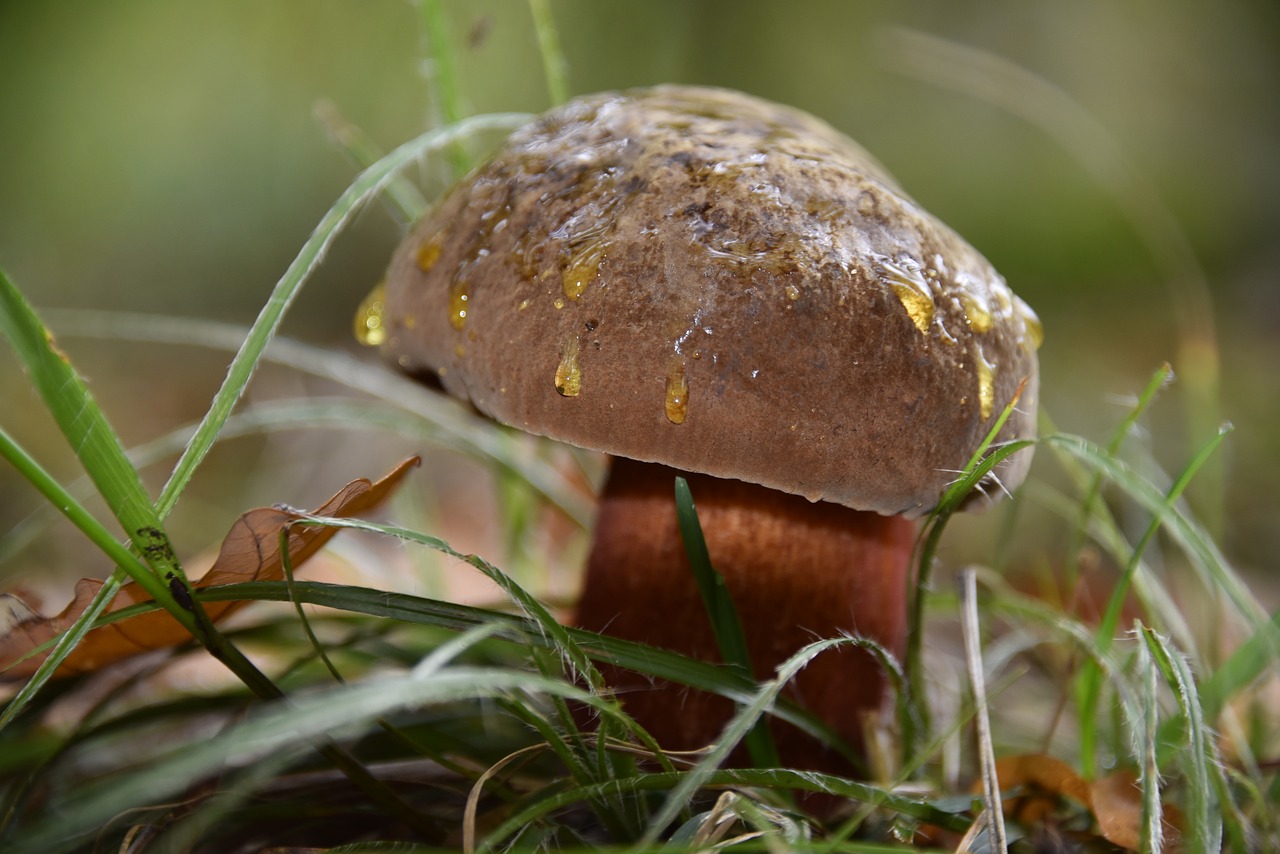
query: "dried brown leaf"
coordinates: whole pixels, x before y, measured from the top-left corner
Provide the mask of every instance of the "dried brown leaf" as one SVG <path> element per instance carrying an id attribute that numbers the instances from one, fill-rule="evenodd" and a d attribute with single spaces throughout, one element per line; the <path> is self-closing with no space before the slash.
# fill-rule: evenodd
<path id="1" fill-rule="evenodd" d="M 227 534 L 212 568 L 193 586 L 205 588 L 241 582 L 282 580 L 283 570 L 280 548 L 280 532 L 305 514 L 283 506 L 250 510 L 240 517 Z M 73 600 L 57 616 L 42 616 L 15 594 L 0 594 L 0 680 L 16 680 L 30 677 L 47 655 L 47 651 L 31 654 L 69 628 L 84 612 L 104 582 L 84 578 L 76 584 Z M 92 630 L 57 670 L 58 677 L 91 672 L 122 658 L 190 640 L 188 632 L 167 613 L 157 610 Z M 338 518 L 357 516 L 372 509 L 385 500 L 411 467 L 418 465 L 416 457 L 403 462 L 377 482 L 361 478 L 346 485 L 326 503 L 310 515 Z M 321 548 L 338 530 L 328 527 L 295 525 L 289 528 L 288 549 L 295 570 Z M 151 599 L 136 583 L 125 585 L 107 606 L 107 614 Z M 244 601 L 209 603 L 205 609 L 215 623 L 240 608 Z"/>
<path id="2" fill-rule="evenodd" d="M 1094 814 L 1103 837 L 1113 844 L 1131 850 L 1140 848 L 1143 813 L 1142 790 L 1136 775 L 1130 771 L 1122 770 L 1090 783 Z M 1175 851 L 1178 844 L 1181 817 L 1175 809 L 1164 805 L 1162 817 L 1164 840 Z"/>
<path id="3" fill-rule="evenodd" d="M 1005 801 L 1005 815 L 1026 827 L 1040 827 L 1049 822 L 1064 795 L 1089 809 L 1096 821 L 1099 834 L 1114 846 L 1136 851 L 1141 843 L 1142 821 L 1142 791 L 1135 774 L 1124 769 L 1094 782 L 1087 782 L 1068 764 L 1050 756 L 1030 754 L 1003 758 L 997 761 L 997 773 L 1002 790 L 1021 786 L 1026 793 Z M 1173 807 L 1164 806 L 1164 839 L 1176 850 L 1182 818 Z"/>
<path id="4" fill-rule="evenodd" d="M 1056 808 L 1060 797 L 1067 796 L 1086 806 L 1090 806 L 1090 793 L 1088 785 L 1067 763 L 1048 755 L 1028 754 L 998 759 L 996 765 L 998 779 L 1002 790 L 1020 786 L 1027 790 L 1027 794 L 1006 801 L 1005 811 L 1010 818 L 1029 826 L 1037 825 Z"/>

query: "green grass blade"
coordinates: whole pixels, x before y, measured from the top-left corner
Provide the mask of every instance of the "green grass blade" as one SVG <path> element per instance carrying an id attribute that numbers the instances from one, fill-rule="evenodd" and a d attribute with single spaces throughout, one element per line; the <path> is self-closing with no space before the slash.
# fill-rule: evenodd
<path id="1" fill-rule="evenodd" d="M 1217 449 L 1229 431 L 1225 426 L 1196 454 L 1176 479 L 1167 492 L 1160 512 L 1154 513 L 1149 525 L 1133 549 L 1129 560 L 1111 595 L 1097 630 L 1097 644 L 1104 652 L 1108 649 L 1117 630 L 1123 605 L 1128 595 L 1131 584 L 1138 571 L 1144 553 L 1160 528 L 1165 517 L 1172 511 L 1196 473 Z M 1082 722 L 1092 721 L 1096 714 L 1102 679 L 1097 669 L 1086 664 L 1078 679 Z M 1086 723 L 1081 728 L 1083 765 L 1087 774 L 1093 771 L 1095 750 L 1094 727 Z"/>
<path id="2" fill-rule="evenodd" d="M 1280 660 L 1280 636 L 1253 594 L 1221 553 L 1211 537 L 1179 507 L 1166 507 L 1165 493 L 1138 474 L 1124 462 L 1110 457 L 1084 438 L 1063 434 L 1057 434 L 1041 438 L 1042 444 L 1064 453 L 1100 472 L 1144 509 L 1160 518 L 1165 531 L 1189 559 L 1206 589 L 1222 591 L 1250 632 L 1263 632 L 1275 658 Z M 1178 639 L 1180 643 L 1192 643 L 1190 632 L 1184 640 L 1180 632 Z"/>
<path id="3" fill-rule="evenodd" d="M 216 440 L 219 431 L 239 399 L 257 367 L 264 351 L 278 329 L 286 312 L 311 274 L 323 259 L 331 243 L 355 214 L 372 198 L 378 195 L 401 169 L 426 153 L 478 132 L 499 129 L 508 130 L 529 120 L 525 114 L 493 114 L 475 117 L 429 132 L 401 145 L 373 166 L 362 172 L 321 220 L 277 285 L 230 364 L 227 375 L 204 418 L 161 493 L 155 510 L 163 519 L 173 508 L 190 479 Z"/>
<path id="4" fill-rule="evenodd" d="M 178 569 L 174 555 L 136 470 L 129 463 L 119 439 L 76 370 L 56 345 L 52 335 L 8 277 L 0 271 L 0 328 L 8 338 L 39 395 L 91 479 L 138 552 L 158 578 Z"/>
<path id="5" fill-rule="evenodd" d="M 73 497 L 47 472 L 0 426 L 0 454 L 17 469 L 21 475 L 44 495 L 50 506 L 59 510 L 117 565 L 118 569 L 105 583 L 84 613 L 57 642 L 39 669 L 7 705 L 0 717 L 0 730 L 8 725 L 29 703 L 74 648 L 93 626 L 122 584 L 125 575 L 154 582 L 154 578 L 135 554 L 121 545 L 99 521 Z"/>
<path id="6" fill-rule="evenodd" d="M 119 779 L 109 778 L 86 785 L 78 792 L 75 812 L 48 816 L 12 840 L 15 850 L 59 850 L 86 839 L 110 818 L 143 804 L 157 803 L 180 793 L 201 780 L 234 767 L 285 751 L 298 751 L 321 739 L 349 737 L 364 732 L 377 718 L 398 710 L 462 700 L 527 694 L 556 695 L 597 706 L 606 705 L 594 695 L 570 685 L 526 672 L 486 668 L 455 667 L 425 675 L 410 673 L 390 678 L 372 679 L 356 685 L 336 686 L 325 692 L 269 708 L 257 716 L 205 740 L 186 744 L 174 750 L 171 754 Z"/>
<path id="7" fill-rule="evenodd" d="M 300 522 L 332 527 L 359 529 L 392 537 L 424 546 L 473 566 L 496 584 L 527 617 L 531 626 L 560 654 L 571 677 L 581 677 L 593 692 L 603 689 L 603 679 L 589 657 L 579 646 L 569 631 L 556 620 L 541 602 L 500 569 L 476 555 L 469 555 L 458 552 L 441 539 L 400 527 L 377 524 L 357 519 L 340 519 L 324 517 L 300 516 Z"/>
<path id="8" fill-rule="evenodd" d="M 262 360 L 333 381 L 361 393 L 371 395 L 419 418 L 430 432 L 431 441 L 501 467 L 523 479 L 582 527 L 587 527 L 595 510 L 561 472 L 536 456 L 522 452 L 521 444 L 527 437 L 515 436 L 489 419 L 478 416 L 461 403 L 443 395 L 427 392 L 418 384 L 376 363 L 334 350 L 276 336 L 261 356 Z M 65 310 L 51 313 L 65 334 L 206 347 L 234 352 L 247 340 L 248 330 L 241 326 L 199 319 L 104 311 Z"/>
<path id="9" fill-rule="evenodd" d="M 295 581 L 293 594 L 297 601 L 338 610 L 423 624 L 460 632 L 486 622 L 501 627 L 496 636 L 510 642 L 524 645 L 537 644 L 553 649 L 553 642 L 530 620 L 522 616 L 382 590 L 317 582 Z M 665 650 L 572 627 L 562 627 L 570 639 L 592 659 L 679 684 L 718 694 L 741 704 L 748 704 L 757 694 L 756 684 L 723 668 Z M 283 582 L 252 582 L 198 590 L 196 596 L 205 603 L 234 600 L 291 602 L 289 587 Z M 839 744 L 839 737 L 828 727 L 790 703 L 780 702 L 770 713 L 826 743 Z M 103 622 L 114 622 L 153 607 L 142 605 L 109 614 Z"/>
<path id="10" fill-rule="evenodd" d="M 440 117 L 445 125 L 452 125 L 462 120 L 464 113 L 454 58 L 453 45 L 442 0 L 419 0 L 421 22 L 429 49 L 430 72 L 428 76 L 428 85 L 439 108 Z M 448 154 L 454 177 L 458 178 L 465 174 L 471 166 L 469 158 L 458 138 L 450 142 Z"/>
<path id="11" fill-rule="evenodd" d="M 675 477 L 675 496 L 677 520 L 687 557 L 724 662 L 750 678 L 759 677 L 753 671 L 743 628 L 724 578 L 712 565 L 687 480 L 682 477 Z"/>
<path id="12" fill-rule="evenodd" d="M 836 647 L 858 645 L 858 641 L 848 638 L 835 638 L 816 642 L 803 647 L 778 667 L 776 677 L 761 684 L 754 697 L 739 708 L 717 740 L 715 747 L 704 756 L 691 771 L 687 773 L 671 791 L 659 812 L 654 816 L 641 844 L 656 842 L 660 835 L 688 805 L 697 790 L 703 787 L 736 746 L 752 732 L 760 729 L 766 712 L 776 703 L 783 689 L 800 670 L 821 653 Z"/>
<path id="13" fill-rule="evenodd" d="M 1105 449 L 1108 456 L 1115 457 L 1143 414 L 1154 400 L 1159 391 L 1166 387 L 1172 379 L 1172 368 L 1167 362 L 1157 369 L 1137 399 L 1115 430 Z M 1094 472 L 1080 504 L 1077 524 L 1073 531 L 1071 544 L 1067 553 L 1068 567 L 1068 582 L 1073 582 L 1078 572 L 1078 559 L 1090 521 L 1096 509 L 1104 480 L 1101 472 Z"/>
<path id="14" fill-rule="evenodd" d="M 711 562 L 687 480 L 676 476 L 674 486 L 677 521 L 688 560 L 723 660 L 727 665 L 753 680 L 761 675 L 754 673 L 743 627 L 724 579 Z M 767 723 L 762 723 L 746 733 L 746 744 L 752 763 L 757 767 L 776 767 L 779 763 L 778 753 Z"/>
<path id="15" fill-rule="evenodd" d="M 920 746 L 929 739 L 930 724 L 928 705 L 922 701 L 926 694 L 923 648 L 926 596 L 938 546 L 947 523 L 966 498 L 1000 462 L 1012 454 L 1036 444 L 1031 440 L 1021 440 L 1005 444 L 992 451 L 993 443 L 1017 405 L 1025 385 L 1025 381 L 995 420 L 984 439 L 975 450 L 959 477 L 946 489 L 926 521 L 917 543 L 917 576 L 909 591 L 905 669 L 909 677 L 907 701 L 912 712 L 903 716 L 903 755 L 908 766 L 915 764 Z"/>
<path id="16" fill-rule="evenodd" d="M 803 772 L 781 769 L 726 769 L 715 771 L 700 780 L 706 788 L 740 788 L 791 789 L 835 795 L 853 801 L 879 804 L 884 810 L 961 833 L 968 829 L 969 819 L 938 807 L 926 799 L 914 798 L 872 785 L 818 772 Z M 566 790 L 544 798 L 533 799 L 529 805 L 517 810 L 487 835 L 476 848 L 477 854 L 503 849 L 504 843 L 523 828 L 585 799 L 615 792 L 636 793 L 674 790 L 691 772 L 648 774 L 577 790 Z M 864 849 L 852 847 L 837 849 L 855 851 Z"/>
<path id="17" fill-rule="evenodd" d="M 1199 686 L 1200 696 L 1206 719 L 1214 721 L 1229 700 L 1252 683 L 1280 661 L 1275 650 L 1275 637 L 1280 636 L 1280 610 L 1271 617 L 1268 625 L 1255 631 L 1242 645 Z"/>
<path id="18" fill-rule="evenodd" d="M 170 584 L 189 589 L 184 573 L 135 468 L 128 461 L 120 441 L 83 381 L 64 353 L 57 348 L 52 335 L 8 277 L 0 272 L 0 328 L 9 340 L 41 398 L 89 476 L 132 543 L 132 552 L 142 559 L 149 571 L 140 571 L 137 560 L 123 561 L 119 550 L 108 546 L 95 525 L 88 525 L 88 513 L 79 512 L 74 519 L 108 555 L 184 626 L 195 632 L 196 617 L 179 604 L 171 591 Z M 47 493 L 54 485 L 49 477 L 35 484 Z M 59 508 L 72 506 L 61 502 L 66 493 L 59 486 Z M 25 474 L 32 475 L 35 469 L 28 465 Z"/>
<path id="19" fill-rule="evenodd" d="M 1140 850 L 1159 854 L 1163 847 L 1162 807 L 1160 797 L 1160 773 L 1157 750 L 1157 732 L 1159 712 L 1157 689 L 1157 669 L 1154 665 L 1148 647 L 1143 644 L 1138 647 L 1136 674 L 1141 680 L 1143 719 L 1141 729 L 1135 729 L 1135 753 L 1138 759 L 1139 775 L 1143 806 Z M 1139 624 L 1135 630 L 1142 631 Z"/>
<path id="20" fill-rule="evenodd" d="M 529 5 L 537 36 L 549 95 L 552 105 L 559 105 L 568 100 L 569 91 L 567 78 L 568 66 L 560 44 L 558 33 L 550 7 L 549 0 L 529 0 Z"/>
<path id="21" fill-rule="evenodd" d="M 1222 850 L 1223 818 L 1216 795 L 1217 787 L 1210 777 L 1210 767 L 1220 772 L 1197 693 L 1194 678 L 1185 657 L 1170 649 L 1165 640 L 1147 627 L 1139 627 L 1140 637 L 1166 682 L 1173 688 L 1180 710 L 1187 722 L 1188 750 L 1178 752 L 1185 761 L 1187 776 L 1187 822 L 1190 839 L 1186 840 L 1189 850 L 1200 852 L 1216 852 Z"/>
<path id="22" fill-rule="evenodd" d="M 323 99 L 315 107 L 314 114 L 328 136 L 347 156 L 361 170 L 371 167 L 385 154 L 363 130 L 346 119 L 335 103 Z M 416 222 L 427 210 L 428 204 L 416 186 L 402 175 L 397 174 L 388 185 L 385 192 L 385 198 L 397 222 L 407 228 Z"/>

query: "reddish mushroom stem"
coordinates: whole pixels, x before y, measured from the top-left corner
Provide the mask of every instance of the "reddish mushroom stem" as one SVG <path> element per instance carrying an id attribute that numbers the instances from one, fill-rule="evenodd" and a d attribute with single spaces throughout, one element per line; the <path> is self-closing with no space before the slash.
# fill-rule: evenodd
<path id="1" fill-rule="evenodd" d="M 743 625 L 756 678 L 769 678 L 778 665 L 809 642 L 850 632 L 872 638 L 896 654 L 903 652 L 906 626 L 906 593 L 915 528 L 913 521 L 821 503 L 743 482 L 684 473 L 690 484 L 712 562 L 725 579 Z M 583 627 L 713 661 L 720 660 L 710 624 L 691 573 L 677 525 L 673 489 L 674 469 L 616 458 L 602 498 L 578 619 Z M 887 697 L 885 676 L 877 662 L 864 650 L 846 649 L 821 653 L 789 686 L 788 693 L 861 751 L 866 715 L 882 713 Z M 733 711 L 729 700 L 613 668 L 607 672 L 626 709 L 668 749 L 694 749 L 715 741 Z M 793 727 L 774 722 L 774 734 L 784 766 L 849 774 L 848 763 Z"/>

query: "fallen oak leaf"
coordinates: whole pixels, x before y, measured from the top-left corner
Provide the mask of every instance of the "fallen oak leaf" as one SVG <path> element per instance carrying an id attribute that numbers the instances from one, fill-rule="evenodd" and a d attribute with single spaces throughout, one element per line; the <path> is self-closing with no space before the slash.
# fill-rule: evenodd
<path id="1" fill-rule="evenodd" d="M 1137 776 L 1129 770 L 1120 770 L 1089 784 L 1093 812 L 1103 837 L 1116 846 L 1137 851 L 1141 845 L 1143 812 L 1143 793 Z M 1180 840 L 1181 814 L 1171 805 L 1161 805 L 1162 832 L 1166 848 L 1176 850 Z"/>
<path id="2" fill-rule="evenodd" d="M 1066 762 L 1050 756 L 1039 754 L 1026 754 L 997 759 L 996 772 L 1001 788 L 1006 790 L 1020 787 L 1026 790 L 1026 794 L 1005 800 L 1005 812 L 1008 817 L 1028 826 L 1037 825 L 1056 809 L 1058 799 L 1067 796 L 1087 807 L 1091 806 L 1089 785 Z"/>
<path id="3" fill-rule="evenodd" d="M 288 529 L 288 553 L 295 570 L 318 551 L 338 530 L 333 527 L 293 524 L 305 516 L 337 518 L 359 516 L 383 502 L 420 458 L 414 457 L 404 461 L 375 483 L 363 478 L 350 482 L 316 511 L 307 513 L 282 506 L 250 510 L 241 516 L 226 535 L 213 566 L 193 586 L 199 589 L 241 582 L 282 580 L 284 574 L 280 546 L 280 531 Z M 42 648 L 62 634 L 82 615 L 104 582 L 96 579 L 82 579 L 76 584 L 72 601 L 56 616 L 42 616 L 14 594 L 0 594 L 0 680 L 11 681 L 31 677 L 48 654 Z M 93 629 L 68 656 L 55 675 L 59 677 L 92 672 L 125 657 L 189 641 L 191 635 L 165 611 L 152 611 Z M 129 583 L 118 592 L 104 611 L 106 615 L 152 600 L 136 583 Z M 215 623 L 242 607 L 245 600 L 206 604 L 205 609 Z"/>
<path id="4" fill-rule="evenodd" d="M 1141 845 L 1143 807 L 1141 787 L 1135 774 L 1123 769 L 1091 782 L 1086 781 L 1067 763 L 1047 755 L 1027 754 L 1001 758 L 996 763 L 997 776 L 1003 790 L 1022 788 L 1024 793 L 1004 800 L 1006 816 L 1028 828 L 1042 825 L 1052 817 L 1064 796 L 1085 807 L 1096 821 L 1097 831 L 1108 843 L 1127 850 L 1137 850 Z M 1163 834 L 1166 843 L 1176 849 L 1182 824 L 1181 816 L 1172 805 L 1162 805 Z"/>

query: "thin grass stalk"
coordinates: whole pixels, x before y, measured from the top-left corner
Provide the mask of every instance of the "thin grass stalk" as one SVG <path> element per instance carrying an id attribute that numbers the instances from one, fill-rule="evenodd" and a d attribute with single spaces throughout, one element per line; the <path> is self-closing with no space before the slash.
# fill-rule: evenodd
<path id="1" fill-rule="evenodd" d="M 1146 626 L 1138 626 L 1139 636 L 1165 680 L 1173 690 L 1180 710 L 1188 724 L 1188 750 L 1180 751 L 1187 776 L 1187 820 L 1190 839 L 1184 841 L 1194 852 L 1216 852 L 1222 850 L 1223 818 L 1214 783 L 1210 780 L 1211 766 L 1220 773 L 1217 759 L 1197 695 L 1194 678 L 1184 656 L 1169 647 L 1168 642 Z"/>
<path id="2" fill-rule="evenodd" d="M 548 92 L 552 106 L 558 106 L 568 100 L 568 64 L 562 50 L 558 33 L 550 6 L 549 0 L 529 0 L 530 11 L 537 36 Z"/>
<path id="3" fill-rule="evenodd" d="M 952 831 L 963 832 L 969 825 L 968 819 L 940 808 L 926 800 L 896 793 L 890 790 L 828 774 L 777 769 L 722 769 L 698 778 L 698 787 L 709 789 L 734 788 L 788 789 L 834 795 L 854 801 L 876 803 L 883 809 Z M 516 810 L 476 845 L 476 854 L 504 849 L 504 844 L 523 828 L 557 811 L 608 792 L 632 795 L 644 792 L 673 791 L 695 771 L 647 774 L 581 789 L 570 789 L 546 798 L 532 799 L 528 805 Z"/>
<path id="4" fill-rule="evenodd" d="M 544 461 L 518 453 L 519 442 L 489 420 L 476 416 L 455 400 L 424 391 L 420 385 L 381 366 L 344 353 L 276 336 L 259 356 L 264 361 L 330 380 L 366 395 L 371 395 L 424 422 L 432 442 L 497 466 L 525 480 L 578 525 L 586 528 L 594 510 L 562 474 Z M 214 348 L 234 352 L 244 345 L 251 331 L 246 327 L 204 320 L 108 311 L 65 310 L 50 312 L 61 329 L 83 337 L 101 337 Z M 232 415 L 222 420 L 221 436 Z"/>
<path id="5" fill-rule="evenodd" d="M 1173 377 L 1172 368 L 1166 361 L 1155 371 L 1131 408 L 1127 412 L 1115 429 L 1105 447 L 1106 454 L 1113 458 L 1117 456 L 1124 442 L 1130 435 L 1137 423 L 1161 390 L 1167 387 Z M 1078 521 L 1072 531 L 1071 542 L 1066 553 L 1067 580 L 1069 584 L 1075 583 L 1079 569 L 1079 557 L 1084 545 L 1090 521 L 1094 514 L 1100 497 L 1104 479 L 1100 472 L 1094 472 L 1080 502 Z"/>
<path id="6" fill-rule="evenodd" d="M 1178 331 L 1178 367 L 1188 388 L 1185 413 L 1191 437 L 1210 434 L 1220 420 L 1220 367 L 1211 288 L 1195 250 L 1175 216 L 1147 177 L 1134 165 L 1104 126 L 1069 94 L 1038 75 L 991 53 L 907 28 L 887 27 L 879 41 L 886 63 L 917 78 L 996 105 L 1036 126 L 1080 163 L 1130 221 L 1161 272 L 1174 307 Z M 1221 532 L 1224 480 L 1222 466 L 1213 466 L 1201 480 L 1199 509 L 1207 517 L 1209 531 Z"/>
<path id="7" fill-rule="evenodd" d="M 676 476 L 674 485 L 677 522 L 686 554 L 701 598 L 705 607 L 722 660 L 729 666 L 754 681 L 760 678 L 753 670 L 742 624 L 724 578 L 712 564 L 687 479 Z M 778 767 L 780 759 L 767 722 L 762 720 L 746 735 L 746 744 L 751 760 L 756 767 Z"/>
<path id="8" fill-rule="evenodd" d="M 987 699 L 977 603 L 976 572 L 967 569 L 960 577 L 961 626 L 965 650 L 965 658 L 974 700 L 985 810 L 991 842 L 998 854 L 1007 854 L 1008 844 L 1005 827 Z"/>
<path id="9" fill-rule="evenodd" d="M 453 45 L 443 2 L 439 0 L 418 0 L 421 24 L 425 35 L 432 70 L 428 77 L 428 85 L 440 112 L 440 118 L 446 126 L 462 121 L 464 112 L 454 57 Z M 454 179 L 462 177 L 470 169 L 470 159 L 458 140 L 453 140 L 446 150 Z"/>
<path id="10" fill-rule="evenodd" d="M 1255 596 L 1222 555 L 1216 544 L 1203 528 L 1180 508 L 1166 506 L 1166 494 L 1140 476 L 1121 460 L 1109 458 L 1090 442 L 1079 437 L 1060 434 L 1040 438 L 1041 444 L 1066 453 L 1090 467 L 1098 470 L 1148 512 L 1161 516 L 1164 531 L 1188 558 L 1190 564 L 1207 590 L 1218 590 L 1225 593 L 1235 612 L 1250 631 L 1263 631 L 1275 657 L 1280 660 L 1280 638 Z M 1177 633 L 1176 638 L 1186 651 L 1198 660 L 1199 656 L 1195 652 L 1195 637 L 1187 628 Z M 1172 610 L 1173 627 L 1182 622 L 1171 600 L 1167 607 Z"/>
<path id="11" fill-rule="evenodd" d="M 715 744 L 677 784 L 668 795 L 661 809 L 653 816 L 645 833 L 641 838 L 641 844 L 653 844 L 687 806 L 698 789 L 702 788 L 731 753 L 763 719 L 766 712 L 777 700 L 785 686 L 806 665 L 824 651 L 841 646 L 858 645 L 854 639 L 838 638 L 818 641 L 803 647 L 779 666 L 775 677 L 760 684 L 755 694 L 748 703 L 742 705 L 725 727 Z"/>
<path id="12" fill-rule="evenodd" d="M 313 112 L 317 121 L 325 131 L 330 140 L 340 149 L 355 166 L 363 170 L 371 167 L 386 154 L 361 128 L 347 120 L 336 104 L 329 100 L 323 99 L 315 105 Z M 387 186 L 384 196 L 392 215 L 401 226 L 406 228 L 418 221 L 428 208 L 428 203 L 415 185 L 401 174 L 397 174 Z"/>
<path id="13" fill-rule="evenodd" d="M 423 677 L 408 674 L 334 688 L 321 694 L 262 709 L 258 715 L 207 739 L 183 746 L 123 778 L 100 779 L 79 788 L 75 812 L 46 816 L 14 842 L 18 850 L 59 850 L 95 832 L 107 820 L 142 803 L 153 803 L 187 789 L 191 784 L 235 766 L 259 761 L 264 754 L 295 750 L 332 736 L 347 736 L 361 732 L 378 717 L 394 711 L 463 700 L 508 696 L 521 693 L 556 694 L 593 706 L 602 705 L 596 697 L 573 686 L 525 672 L 457 666 Z M 441 843 L 437 827 L 422 813 L 395 817 L 410 823 L 428 842 Z"/>
<path id="14" fill-rule="evenodd" d="M 959 508 L 965 497 L 1006 457 L 1036 443 L 1029 440 L 1017 441 L 1005 444 L 988 454 L 996 437 L 1018 404 L 1026 383 L 1025 379 L 974 452 L 959 477 L 946 490 L 924 524 L 916 545 L 917 574 L 908 580 L 908 620 L 905 659 L 905 669 L 908 677 L 909 699 L 916 711 L 904 719 L 903 746 L 904 765 L 914 764 L 917 751 L 922 741 L 927 740 L 931 726 L 923 661 L 923 642 L 925 630 L 925 605 L 937 549 L 943 532 L 950 518 Z"/>
<path id="15" fill-rule="evenodd" d="M 1157 751 L 1157 736 L 1159 713 L 1157 689 L 1157 669 L 1146 644 L 1139 644 L 1136 665 L 1136 674 L 1141 681 L 1143 717 L 1141 731 L 1135 731 L 1135 752 L 1137 756 L 1143 808 L 1141 827 L 1140 851 L 1158 854 L 1162 851 L 1164 840 L 1159 781 L 1160 773 Z M 1134 633 L 1140 636 L 1142 629 L 1141 622 L 1135 622 Z"/>
<path id="16" fill-rule="evenodd" d="M 1144 533 L 1133 548 L 1130 558 L 1112 592 L 1097 630 L 1097 644 L 1104 653 L 1109 649 L 1118 627 L 1122 608 L 1145 551 L 1161 527 L 1165 515 L 1173 509 L 1196 474 L 1218 448 L 1231 428 L 1224 426 L 1199 451 L 1185 467 L 1167 491 L 1161 510 L 1155 513 Z M 1078 680 L 1081 686 L 1080 717 L 1081 721 L 1092 719 L 1096 714 L 1102 676 L 1087 663 Z M 1086 775 L 1090 776 L 1094 773 L 1096 749 L 1093 739 L 1094 727 L 1084 726 L 1081 730 L 1081 754 Z"/>
<path id="17" fill-rule="evenodd" d="M 268 345 L 274 337 L 287 311 L 312 273 L 323 259 L 333 241 L 359 209 L 380 193 L 401 169 L 426 153 L 478 132 L 494 129 L 508 129 L 525 121 L 527 116 L 520 114 L 491 114 L 471 118 L 424 134 L 403 144 L 359 175 L 322 219 L 276 286 L 232 360 L 227 376 L 160 495 L 154 510 L 162 520 L 170 512 L 198 467 L 216 440 L 219 432 L 255 372 Z"/>

